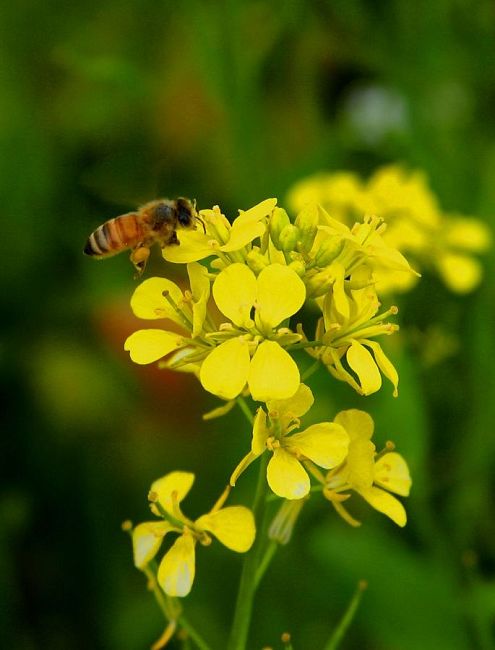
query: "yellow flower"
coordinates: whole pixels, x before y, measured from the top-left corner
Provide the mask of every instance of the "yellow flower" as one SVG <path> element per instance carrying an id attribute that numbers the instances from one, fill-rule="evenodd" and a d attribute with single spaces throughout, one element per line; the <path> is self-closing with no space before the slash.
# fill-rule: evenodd
<path id="1" fill-rule="evenodd" d="M 271 214 L 277 203 L 277 199 L 268 199 L 245 211 L 240 211 L 239 215 L 231 225 L 217 206 L 210 210 L 202 210 L 198 213 L 205 224 L 206 233 L 200 230 L 181 231 L 180 240 L 180 246 L 169 246 L 163 248 L 163 257 L 168 261 L 178 263 L 185 263 L 200 260 L 213 255 L 232 261 L 234 261 L 236 252 L 241 251 L 255 239 L 263 235 L 267 227 L 266 220 Z"/>
<path id="2" fill-rule="evenodd" d="M 258 409 L 254 422 L 251 450 L 242 460 L 232 474 L 231 485 L 235 485 L 238 478 L 248 465 L 267 450 L 273 453 L 267 468 L 267 480 L 272 491 L 279 496 L 288 499 L 301 499 L 310 492 L 310 479 L 304 466 L 305 462 L 311 461 L 320 467 L 329 469 L 341 464 L 346 455 L 349 439 L 347 434 L 340 424 L 326 422 L 315 424 L 296 434 L 287 435 L 300 425 L 299 418 L 309 410 L 314 400 L 310 389 L 302 383 L 293 398 L 284 400 L 270 400 L 267 404 L 269 421 L 263 407 Z"/>
<path id="3" fill-rule="evenodd" d="M 366 412 L 358 410 L 347 410 L 339 413 L 334 420 L 348 433 L 350 440 L 348 454 L 343 464 L 329 472 L 326 478 L 323 492 L 325 497 L 330 500 L 340 515 L 352 525 L 359 525 L 359 522 L 352 518 L 344 507 L 342 502 L 351 496 L 347 492 L 352 489 L 359 494 L 374 508 L 387 516 L 400 526 L 405 526 L 407 519 L 405 509 L 399 500 L 392 496 L 391 492 L 403 496 L 409 496 L 411 480 L 406 462 L 398 453 L 391 451 L 376 456 L 376 447 L 371 441 L 374 428 L 373 420 Z"/>
<path id="4" fill-rule="evenodd" d="M 234 551 L 242 553 L 248 551 L 255 539 L 255 527 L 254 518 L 250 510 L 242 506 L 222 507 L 228 495 L 228 490 L 219 499 L 210 512 L 192 521 L 183 514 L 179 505 L 191 488 L 195 478 L 192 473 L 176 471 L 166 475 L 152 484 L 149 496 L 152 512 L 158 516 L 164 517 L 162 521 L 145 522 L 136 526 L 132 532 L 133 549 L 135 566 L 141 570 L 155 557 L 166 534 L 171 532 L 180 534 L 160 562 L 157 575 L 158 583 L 167 595 L 182 597 L 190 592 L 195 576 L 195 548 L 197 543 L 207 546 L 212 542 L 211 535 L 215 536 L 223 545 Z"/>
<path id="5" fill-rule="evenodd" d="M 470 219 L 459 217 L 452 217 L 445 220 L 441 233 L 436 242 L 437 253 L 432 256 L 432 261 L 448 288 L 457 293 L 463 294 L 471 291 L 479 285 L 482 277 L 482 267 L 479 261 L 471 256 L 474 253 L 484 253 L 491 247 L 491 234 L 487 226 L 477 219 Z"/>
<path id="6" fill-rule="evenodd" d="M 225 268 L 217 277 L 213 286 L 213 294 L 217 307 L 234 325 L 229 324 L 231 337 L 216 347 L 203 361 L 200 372 L 200 380 L 206 390 L 225 399 L 232 399 L 241 393 L 247 384 L 253 398 L 258 401 L 289 397 L 295 393 L 299 385 L 299 370 L 288 352 L 281 346 L 279 335 L 287 333 L 286 329 L 278 331 L 280 324 L 287 320 L 301 308 L 305 299 L 305 285 L 295 272 L 287 266 L 272 264 L 264 268 L 257 277 L 246 265 L 235 263 Z"/>
<path id="7" fill-rule="evenodd" d="M 137 317 L 148 320 L 167 319 L 178 325 L 193 338 L 200 336 L 203 332 L 207 311 L 207 305 L 210 294 L 210 282 L 206 268 L 195 262 L 187 265 L 191 291 L 184 292 L 173 282 L 165 278 L 153 277 L 146 280 L 137 287 L 131 299 L 131 308 Z M 131 359 L 137 364 L 146 364 L 154 362 L 175 351 L 185 347 L 189 344 L 188 336 L 182 336 L 176 332 L 151 328 L 136 331 L 126 339 L 124 349 L 130 352 Z"/>
<path id="8" fill-rule="evenodd" d="M 298 213 L 307 205 L 311 203 L 318 203 L 335 218 L 344 223 L 350 223 L 354 220 L 360 219 L 366 211 L 366 197 L 363 184 L 356 174 L 348 172 L 336 172 L 331 174 L 327 173 L 319 173 L 297 182 L 289 191 L 287 197 L 287 204 L 291 212 Z"/>
<path id="9" fill-rule="evenodd" d="M 334 221 L 351 227 L 354 234 L 359 230 L 364 232 L 362 225 L 351 226 L 365 214 L 377 214 L 387 225 L 386 232 L 382 227 L 379 241 L 376 237 L 368 240 L 370 256 L 375 258 L 373 266 L 375 286 L 379 294 L 409 291 L 415 284 L 418 277 L 405 268 L 400 268 L 403 263 L 398 256 L 404 253 L 411 257 L 415 266 L 434 269 L 441 277 L 449 289 L 457 293 L 466 293 L 473 290 L 481 281 L 482 267 L 473 254 L 485 252 L 491 245 L 491 234 L 486 225 L 476 219 L 454 216 L 443 213 L 436 197 L 430 188 L 425 174 L 416 170 L 408 170 L 398 165 L 390 165 L 378 169 L 365 184 L 355 175 L 347 172 L 321 173 L 300 181 L 288 193 L 289 208 L 296 213 L 310 202 L 319 203 L 331 216 Z M 383 245 L 389 249 L 384 257 Z"/>
<path id="10" fill-rule="evenodd" d="M 360 394 L 369 395 L 379 390 L 382 384 L 381 373 L 393 384 L 393 396 L 398 396 L 398 385 L 399 379 L 397 371 L 380 346 L 373 338 L 379 336 L 392 334 L 399 329 L 397 325 L 386 322 L 387 317 L 397 314 L 397 308 L 393 307 L 382 313 L 378 313 L 380 304 L 375 290 L 363 274 L 360 278 L 351 274 L 348 286 L 360 286 L 361 282 L 368 285 L 361 288 L 337 292 L 335 288 L 318 301 L 324 316 L 318 321 L 315 333 L 315 341 L 322 340 L 323 346 L 307 347 L 307 353 L 320 360 L 334 377 L 349 384 Z"/>
<path id="11" fill-rule="evenodd" d="M 262 401 L 272 398 L 285 398 L 294 394 L 300 382 L 298 367 L 284 347 L 301 340 L 301 336 L 290 331 L 286 326 L 290 317 L 302 307 L 306 296 L 304 283 L 293 269 L 281 264 L 268 264 L 257 276 L 246 264 L 236 263 L 230 264 L 214 277 L 213 296 L 219 311 L 231 321 L 217 327 L 208 311 L 211 277 L 206 268 L 195 261 L 187 265 L 191 290 L 184 292 L 172 282 L 163 278 L 151 278 L 143 282 L 135 291 L 131 301 L 131 306 L 136 316 L 147 319 L 168 319 L 183 328 L 184 334 L 162 329 L 143 329 L 133 333 L 124 344 L 135 364 L 148 364 L 168 356 L 163 365 L 176 369 L 189 370 L 197 374 L 204 388 L 217 396 L 230 400 L 239 395 L 247 385 L 254 399 Z"/>

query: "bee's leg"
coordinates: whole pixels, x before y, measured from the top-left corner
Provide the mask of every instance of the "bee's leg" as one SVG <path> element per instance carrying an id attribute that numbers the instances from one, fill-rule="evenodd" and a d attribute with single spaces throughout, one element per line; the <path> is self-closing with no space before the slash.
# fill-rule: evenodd
<path id="1" fill-rule="evenodd" d="M 144 271 L 148 259 L 150 255 L 150 248 L 142 244 L 134 248 L 131 252 L 130 259 L 135 268 L 137 272 L 136 278 L 137 277 L 141 276 Z"/>
<path id="2" fill-rule="evenodd" d="M 173 230 L 169 237 L 163 245 L 162 247 L 172 245 L 179 245 L 180 243 L 179 239 L 178 239 L 176 231 L 175 230 Z"/>

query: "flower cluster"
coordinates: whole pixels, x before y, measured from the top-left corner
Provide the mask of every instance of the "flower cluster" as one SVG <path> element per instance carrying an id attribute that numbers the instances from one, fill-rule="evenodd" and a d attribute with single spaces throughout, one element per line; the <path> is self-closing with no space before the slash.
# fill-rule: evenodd
<path id="1" fill-rule="evenodd" d="M 381 454 L 377 454 L 375 445 L 371 442 L 374 426 L 372 418 L 365 411 L 349 410 L 340 412 L 333 421 L 314 424 L 297 433 L 291 433 L 300 427 L 300 418 L 308 412 L 314 401 L 312 393 L 308 386 L 301 384 L 293 398 L 286 400 L 271 400 L 266 405 L 267 412 L 261 406 L 257 412 L 253 427 L 251 450 L 241 461 L 232 474 L 231 485 L 235 484 L 241 474 L 253 461 L 264 453 L 270 453 L 271 457 L 267 467 L 267 481 L 272 491 L 278 496 L 288 500 L 301 500 L 308 496 L 311 488 L 310 475 L 318 482 L 325 497 L 332 503 L 339 514 L 352 525 L 360 525 L 349 514 L 342 504 L 351 496 L 350 491 L 356 492 L 374 508 L 390 517 L 398 526 L 405 526 L 406 516 L 403 506 L 391 493 L 408 496 L 411 484 L 408 467 L 404 459 L 394 451 L 391 442 Z M 319 468 L 329 470 L 325 475 Z"/>
<path id="2" fill-rule="evenodd" d="M 158 552 L 165 536 L 169 533 L 175 533 L 179 535 L 160 562 L 157 575 L 159 585 L 168 596 L 185 597 L 190 591 L 195 577 L 195 547 L 198 542 L 206 547 L 212 543 L 211 535 L 215 536 L 222 544 L 231 550 L 242 553 L 247 552 L 253 543 L 255 535 L 255 525 L 253 516 L 250 510 L 243 506 L 222 507 L 228 494 L 227 490 L 219 499 L 210 512 L 193 521 L 187 518 L 182 512 L 180 504 L 191 488 L 195 478 L 192 473 L 175 471 L 157 480 L 152 484 L 149 496 L 152 513 L 162 518 L 160 521 L 151 521 L 138 524 L 132 531 L 132 537 L 135 567 L 143 570 L 154 558 Z"/>
<path id="3" fill-rule="evenodd" d="M 127 339 L 125 346 L 135 363 L 144 364 L 160 361 L 160 366 L 194 373 L 206 390 L 226 400 L 232 400 L 242 394 L 250 394 L 255 401 L 283 400 L 294 396 L 300 384 L 300 373 L 291 353 L 302 348 L 323 363 L 335 377 L 348 383 L 361 394 L 367 395 L 380 389 L 382 374 L 391 381 L 397 394 L 397 374 L 375 337 L 393 333 L 398 328 L 386 319 L 397 312 L 395 307 L 381 312 L 375 285 L 384 274 L 390 277 L 414 274 L 407 261 L 397 249 L 387 244 L 383 237 L 385 226 L 381 219 L 370 216 L 350 228 L 332 217 L 316 203 L 307 205 L 292 223 L 284 209 L 276 206 L 276 199 L 268 199 L 239 215 L 231 224 L 217 207 L 199 212 L 205 229 L 180 232 L 180 246 L 163 248 L 163 256 L 170 262 L 186 264 L 190 287 L 185 290 L 166 278 L 148 278 L 136 290 L 130 302 L 134 313 L 142 319 L 166 319 L 179 327 L 180 332 L 160 328 L 138 330 Z M 297 318 L 303 306 L 308 304 L 320 312 L 314 338 L 308 338 Z"/>
<path id="4" fill-rule="evenodd" d="M 383 218 L 388 227 L 383 240 L 390 246 L 408 255 L 419 268 L 433 268 L 440 276 L 450 290 L 459 293 L 466 293 L 474 289 L 481 281 L 482 269 L 480 263 L 473 255 L 487 250 L 491 243 L 491 235 L 486 225 L 477 219 L 447 214 L 442 211 L 423 173 L 417 171 L 409 172 L 399 166 L 392 165 L 378 169 L 366 183 L 351 172 L 323 173 L 303 179 L 292 187 L 287 198 L 290 209 L 297 213 L 307 204 L 315 201 L 323 205 L 336 220 L 351 225 L 364 214 L 376 214 Z M 406 291 L 412 287 L 415 281 L 415 275 L 405 273 L 380 276 L 379 291 Z"/>

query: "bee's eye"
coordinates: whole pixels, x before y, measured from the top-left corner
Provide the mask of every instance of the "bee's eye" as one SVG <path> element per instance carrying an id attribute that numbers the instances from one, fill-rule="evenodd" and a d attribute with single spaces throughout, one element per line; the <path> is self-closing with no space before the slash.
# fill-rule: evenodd
<path id="1" fill-rule="evenodd" d="M 178 221 L 182 226 L 186 226 L 190 225 L 192 221 L 192 217 L 190 209 L 186 206 L 179 204 L 178 209 Z"/>

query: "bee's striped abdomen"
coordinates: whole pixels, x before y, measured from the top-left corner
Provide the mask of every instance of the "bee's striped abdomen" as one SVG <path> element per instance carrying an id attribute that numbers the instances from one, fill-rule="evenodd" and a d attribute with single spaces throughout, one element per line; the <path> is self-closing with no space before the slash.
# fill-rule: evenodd
<path id="1" fill-rule="evenodd" d="M 137 218 L 135 213 L 131 213 L 110 220 L 104 223 L 93 232 L 88 239 L 84 251 L 85 254 L 97 257 L 105 257 L 114 255 L 128 248 L 133 247 L 141 241 L 143 234 L 143 229 Z"/>

